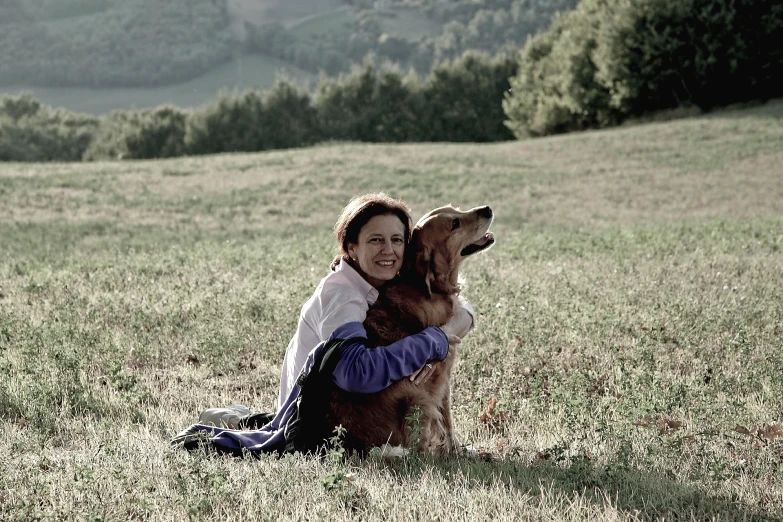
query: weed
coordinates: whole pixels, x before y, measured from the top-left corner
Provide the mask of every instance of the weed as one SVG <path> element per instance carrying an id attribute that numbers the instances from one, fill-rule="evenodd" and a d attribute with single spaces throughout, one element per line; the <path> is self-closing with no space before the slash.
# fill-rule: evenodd
<path id="1" fill-rule="evenodd" d="M 321 482 L 327 491 L 343 488 L 349 484 L 349 474 L 345 464 L 345 449 L 341 440 L 347 431 L 340 425 L 335 427 L 333 436 L 329 438 L 328 443 L 327 461 L 331 468 L 330 472 L 321 478 Z"/>
<path id="2" fill-rule="evenodd" d="M 409 410 L 405 418 L 409 444 L 408 445 L 413 452 L 418 451 L 419 446 L 426 422 L 421 409 L 418 405 L 413 405 Z"/>

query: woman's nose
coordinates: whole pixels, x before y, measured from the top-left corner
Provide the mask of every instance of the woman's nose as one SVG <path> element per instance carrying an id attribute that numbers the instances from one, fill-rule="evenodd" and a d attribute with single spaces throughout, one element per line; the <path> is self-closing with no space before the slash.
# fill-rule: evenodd
<path id="1" fill-rule="evenodd" d="M 384 243 L 383 252 L 386 253 L 393 253 L 392 242 L 390 241 L 385 241 Z"/>

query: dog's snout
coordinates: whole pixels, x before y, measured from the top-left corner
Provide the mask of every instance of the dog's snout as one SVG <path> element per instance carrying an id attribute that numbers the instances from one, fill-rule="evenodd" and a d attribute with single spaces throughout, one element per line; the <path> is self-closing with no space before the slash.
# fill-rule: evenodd
<path id="1" fill-rule="evenodd" d="M 484 217 L 488 218 L 492 218 L 493 216 L 493 212 L 490 206 L 485 206 L 479 209 L 479 214 Z"/>

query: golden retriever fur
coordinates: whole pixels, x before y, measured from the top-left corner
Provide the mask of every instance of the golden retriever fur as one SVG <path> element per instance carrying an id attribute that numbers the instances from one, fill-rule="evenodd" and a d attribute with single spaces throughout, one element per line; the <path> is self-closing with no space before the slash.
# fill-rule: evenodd
<path id="1" fill-rule="evenodd" d="M 459 292 L 458 272 L 463 259 L 492 245 L 495 237 L 488 230 L 493 219 L 492 208 L 483 205 L 464 212 L 449 205 L 434 210 L 422 217 L 413 229 L 411 241 L 407 248 L 401 275 L 383 287 L 378 300 L 370 309 L 364 324 L 368 334 L 368 347 L 385 346 L 431 326 L 443 326 L 452 315 Z M 380 392 L 372 394 L 349 393 L 338 389 L 332 393 L 328 418 L 330 425 L 341 425 L 346 429 L 345 448 L 354 451 L 361 451 L 387 443 L 393 446 L 411 447 L 411 431 L 407 426 L 412 407 L 419 406 L 422 426 L 417 449 L 436 455 L 446 455 L 456 447 L 451 416 L 450 377 L 455 357 L 451 348 L 448 357 L 437 365 L 427 381 L 417 386 L 407 378 L 396 382 Z"/>

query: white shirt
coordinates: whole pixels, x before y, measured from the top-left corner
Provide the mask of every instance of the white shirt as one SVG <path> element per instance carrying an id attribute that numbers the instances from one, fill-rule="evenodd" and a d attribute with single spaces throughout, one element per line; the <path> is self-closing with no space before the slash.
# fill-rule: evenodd
<path id="1" fill-rule="evenodd" d="M 278 410 L 284 405 L 304 366 L 309 353 L 319 344 L 327 339 L 336 328 L 350 322 L 364 322 L 368 311 L 378 298 L 378 290 L 368 282 L 345 260 L 341 260 L 334 270 L 321 280 L 313 295 L 302 307 L 296 331 L 287 348 L 281 371 L 281 380 L 278 398 Z M 459 303 L 468 313 L 460 326 L 459 321 L 455 324 L 460 338 L 474 328 L 475 313 L 470 305 L 460 297 Z"/>
<path id="2" fill-rule="evenodd" d="M 280 388 L 278 398 L 278 410 L 283 405 L 292 390 L 310 352 L 320 343 L 326 340 L 336 328 L 350 322 L 364 322 L 369 307 L 378 299 L 378 291 L 343 259 L 327 276 L 322 279 L 311 298 L 303 305 L 298 322 L 297 329 L 287 348 L 282 367 Z"/>

